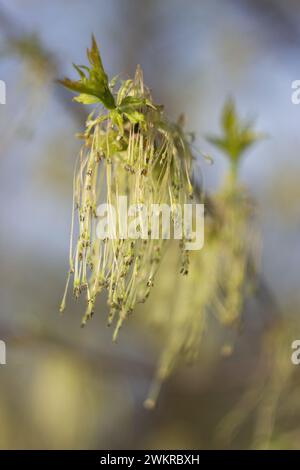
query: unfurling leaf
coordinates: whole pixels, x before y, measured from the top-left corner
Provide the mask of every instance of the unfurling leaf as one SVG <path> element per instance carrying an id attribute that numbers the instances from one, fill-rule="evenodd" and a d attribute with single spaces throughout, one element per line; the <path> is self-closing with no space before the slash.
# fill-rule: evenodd
<path id="1" fill-rule="evenodd" d="M 237 165 L 243 153 L 252 145 L 257 141 L 265 137 L 263 134 L 255 132 L 251 122 L 244 122 L 240 120 L 237 114 L 235 105 L 232 99 L 228 99 L 224 106 L 221 119 L 221 124 L 223 132 L 223 136 L 219 137 L 215 136 L 210 136 L 206 139 L 217 147 L 227 155 L 233 165 Z"/>
<path id="2" fill-rule="evenodd" d="M 92 37 L 92 48 L 87 50 L 87 54 L 90 65 L 90 67 L 73 64 L 80 77 L 80 80 L 74 81 L 67 78 L 57 81 L 62 85 L 71 90 L 80 94 L 80 95 L 74 99 L 84 104 L 92 104 L 100 102 L 108 109 L 115 109 L 115 101 L 109 87 L 108 78 L 104 70 L 97 44 L 93 35 Z"/>

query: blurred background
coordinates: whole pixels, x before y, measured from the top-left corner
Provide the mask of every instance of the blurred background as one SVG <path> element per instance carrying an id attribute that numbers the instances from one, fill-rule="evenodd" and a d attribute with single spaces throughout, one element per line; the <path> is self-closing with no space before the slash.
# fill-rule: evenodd
<path id="1" fill-rule="evenodd" d="M 291 82 L 300 78 L 300 2 L 296 0 L 203 0 L 199 2 L 191 0 L 74 0 L 66 2 L 55 0 L 0 0 L 0 79 L 7 83 L 7 105 L 0 105 L 1 144 L 0 173 L 1 212 L 0 319 L 0 338 L 7 344 L 7 366 L 0 366 L 0 448 L 141 449 L 150 448 L 196 449 L 215 448 L 298 448 L 300 440 L 300 369 L 290 363 L 291 341 L 300 337 L 299 307 L 300 219 L 299 151 L 300 145 L 300 107 L 291 103 Z M 218 187 L 228 163 L 205 141 L 205 135 L 218 132 L 220 112 L 227 96 L 234 96 L 240 114 L 256 119 L 256 128 L 268 134 L 268 138 L 259 144 L 243 159 L 240 175 L 256 201 L 263 246 L 260 290 L 245 308 L 246 323 L 234 354 L 229 358 L 219 357 L 211 341 L 195 365 L 178 369 L 164 386 L 156 409 L 149 413 L 143 406 L 161 346 L 144 322 L 130 318 L 116 345 L 111 343 L 111 331 L 106 328 L 105 312 L 99 312 L 85 330 L 79 328 L 84 304 L 70 301 L 65 315 L 61 317 L 58 312 L 68 266 L 68 250 L 74 161 L 81 144 L 73 135 L 83 129 L 86 109 L 71 101 L 71 94 L 57 85 L 55 79 L 66 75 L 74 77 L 72 62 L 84 65 L 92 31 L 98 40 L 105 68 L 110 76 L 131 77 L 139 63 L 156 102 L 164 103 L 169 116 L 175 120 L 182 111 L 187 115 L 187 128 L 196 133 L 197 146 L 214 157 L 214 165 L 199 161 L 207 192 L 214 192 Z"/>

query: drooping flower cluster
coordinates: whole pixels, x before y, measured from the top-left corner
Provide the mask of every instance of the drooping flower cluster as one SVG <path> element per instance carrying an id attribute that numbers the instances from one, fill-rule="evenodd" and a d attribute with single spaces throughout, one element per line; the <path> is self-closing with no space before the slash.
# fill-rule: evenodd
<path id="1" fill-rule="evenodd" d="M 116 320 L 114 339 L 127 316 L 132 312 L 136 304 L 145 301 L 149 295 L 166 245 L 166 240 L 160 236 L 151 237 L 150 223 L 144 224 L 140 212 L 136 214 L 135 227 L 141 236 L 135 238 L 122 236 L 124 208 L 120 203 L 125 195 L 128 205 L 146 207 L 149 220 L 155 205 L 167 204 L 171 209 L 172 220 L 176 226 L 177 209 L 193 199 L 193 188 L 191 182 L 192 162 L 193 158 L 188 139 L 179 124 L 170 123 L 166 118 L 162 107 L 153 103 L 149 90 L 144 84 L 141 70 L 138 66 L 134 79 L 122 82 L 114 95 L 112 90 L 118 88 L 108 84 L 94 38 L 92 48 L 88 53 L 91 68 L 76 67 L 82 80 L 75 82 L 65 79 L 62 83 L 80 94 L 75 100 L 85 103 L 102 101 L 109 110 L 94 111 L 88 118 L 83 136 L 84 142 L 77 164 L 74 177 L 74 194 L 70 256 L 70 268 L 61 311 L 65 306 L 65 299 L 70 277 L 74 276 L 73 289 L 76 298 L 82 291 L 86 293 L 87 306 L 82 325 L 94 314 L 96 298 L 104 288 L 108 292 L 109 324 Z M 116 206 L 116 224 L 107 226 L 108 236 L 100 238 L 97 233 L 98 205 L 107 201 L 107 207 Z M 179 244 L 182 252 L 181 272 L 188 273 L 188 256 L 183 239 Z M 89 79 L 84 73 L 89 72 Z"/>

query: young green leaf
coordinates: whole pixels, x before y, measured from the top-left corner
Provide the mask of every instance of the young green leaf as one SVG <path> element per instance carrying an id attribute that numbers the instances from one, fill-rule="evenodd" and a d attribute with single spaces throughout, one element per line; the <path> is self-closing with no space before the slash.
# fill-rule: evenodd
<path id="1" fill-rule="evenodd" d="M 258 140 L 262 139 L 264 135 L 253 130 L 251 122 L 244 122 L 240 120 L 237 114 L 235 105 L 232 99 L 228 99 L 224 106 L 221 119 L 221 125 L 223 132 L 223 136 L 219 137 L 215 136 L 208 136 L 207 140 L 217 147 L 227 155 L 233 165 L 237 165 L 243 153 Z"/>
<path id="2" fill-rule="evenodd" d="M 90 67 L 73 64 L 80 77 L 80 79 L 76 81 L 71 80 L 67 78 L 57 81 L 62 85 L 71 90 L 80 94 L 80 95 L 74 99 L 84 104 L 90 104 L 100 102 L 108 109 L 113 109 L 116 107 L 114 98 L 109 87 L 108 77 L 104 70 L 99 51 L 95 38 L 92 35 L 92 44 L 91 49 L 87 49 L 87 54 L 90 65 Z"/>

